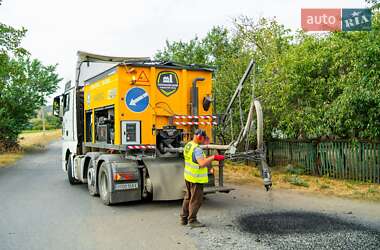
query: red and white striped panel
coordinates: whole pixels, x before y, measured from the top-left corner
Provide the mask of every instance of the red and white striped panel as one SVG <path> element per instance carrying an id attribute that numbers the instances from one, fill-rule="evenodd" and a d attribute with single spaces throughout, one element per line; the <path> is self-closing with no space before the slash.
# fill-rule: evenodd
<path id="1" fill-rule="evenodd" d="M 128 144 L 127 149 L 154 149 L 156 148 L 155 145 L 129 145 Z"/>
<path id="2" fill-rule="evenodd" d="M 217 117 L 218 116 L 204 115 L 197 116 L 187 115 L 177 115 L 173 117 L 176 119 L 216 119 Z"/>
<path id="3" fill-rule="evenodd" d="M 174 122 L 174 124 L 179 125 L 217 125 L 217 122 Z"/>

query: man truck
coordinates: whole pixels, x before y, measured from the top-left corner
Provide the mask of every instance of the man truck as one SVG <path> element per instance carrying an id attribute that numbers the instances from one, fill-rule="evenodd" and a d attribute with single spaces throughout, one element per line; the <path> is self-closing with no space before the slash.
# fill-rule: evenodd
<path id="1" fill-rule="evenodd" d="M 170 62 L 154 61 L 148 58 L 116 57 L 98 55 L 78 51 L 78 59 L 73 81 L 67 83 L 63 94 L 54 98 L 54 113 L 62 118 L 63 141 L 62 146 L 62 168 L 67 174 L 69 184 L 87 183 L 89 194 L 93 196 L 99 195 L 104 204 L 108 205 L 116 203 L 147 199 L 158 200 L 170 200 L 181 199 L 185 188 L 183 179 L 184 163 L 182 155 L 183 147 L 187 141 L 191 140 L 195 129 L 200 128 L 206 131 L 210 139 L 210 144 L 204 145 L 205 151 L 226 150 L 229 145 L 215 145 L 214 129 L 218 124 L 219 117 L 213 113 L 214 106 L 212 88 L 212 68 L 196 65 L 187 65 Z M 209 181 L 205 186 L 205 193 L 220 192 L 228 192 L 232 189 L 223 185 L 223 162 L 219 162 L 217 183 L 214 174 L 214 167 L 209 167 Z"/>

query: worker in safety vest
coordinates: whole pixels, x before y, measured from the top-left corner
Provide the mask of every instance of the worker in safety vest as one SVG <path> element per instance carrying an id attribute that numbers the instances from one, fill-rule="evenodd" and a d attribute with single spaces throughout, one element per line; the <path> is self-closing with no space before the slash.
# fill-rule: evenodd
<path id="1" fill-rule="evenodd" d="M 224 155 L 214 155 L 207 157 L 199 145 L 204 144 L 207 139 L 206 131 L 200 129 L 196 129 L 193 140 L 189 142 L 185 145 L 183 154 L 185 160 L 184 175 L 186 187 L 186 193 L 183 201 L 182 210 L 180 214 L 181 225 L 186 225 L 188 224 L 192 227 L 201 227 L 206 226 L 197 220 L 197 213 L 203 201 L 203 188 L 205 183 L 208 183 L 208 167 L 213 160 L 219 161 L 224 160 Z"/>

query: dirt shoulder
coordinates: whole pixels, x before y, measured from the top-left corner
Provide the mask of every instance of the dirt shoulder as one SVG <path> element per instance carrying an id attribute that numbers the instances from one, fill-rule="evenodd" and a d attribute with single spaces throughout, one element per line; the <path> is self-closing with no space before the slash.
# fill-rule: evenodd
<path id="1" fill-rule="evenodd" d="M 280 166 L 272 168 L 272 175 L 273 189 L 290 189 L 305 193 L 313 193 L 328 196 L 333 196 L 345 198 L 366 200 L 375 201 L 380 201 L 380 184 L 366 183 L 349 180 L 341 180 L 325 177 L 321 177 L 298 174 L 296 170 L 290 166 Z M 232 163 L 227 163 L 225 167 L 225 181 L 231 183 L 239 185 L 244 184 L 248 184 L 262 186 L 262 180 L 258 168 L 251 166 L 234 164 Z"/>
<path id="2" fill-rule="evenodd" d="M 25 153 L 39 151 L 45 149 L 46 145 L 55 140 L 58 140 L 61 136 L 61 130 L 51 130 L 44 133 L 41 131 L 33 131 L 22 133 L 19 138 L 20 142 L 21 150 L 15 152 L 3 153 L 0 154 L 0 167 L 5 167 L 11 165 L 22 157 Z"/>

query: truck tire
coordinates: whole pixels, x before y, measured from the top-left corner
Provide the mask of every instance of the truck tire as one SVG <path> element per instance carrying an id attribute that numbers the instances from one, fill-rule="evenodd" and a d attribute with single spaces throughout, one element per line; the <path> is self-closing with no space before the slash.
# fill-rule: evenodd
<path id="1" fill-rule="evenodd" d="M 87 184 L 89 193 L 91 196 L 95 196 L 98 195 L 96 184 L 96 177 L 95 168 L 91 166 L 90 166 L 87 171 Z"/>
<path id="2" fill-rule="evenodd" d="M 110 205 L 110 184 L 111 186 L 109 175 L 110 177 L 110 173 L 108 171 L 107 167 L 105 166 L 105 162 L 103 162 L 100 167 L 98 178 L 98 182 L 99 194 L 102 201 L 105 205 Z"/>
<path id="3" fill-rule="evenodd" d="M 73 177 L 73 172 L 71 156 L 70 154 L 66 163 L 67 167 L 67 171 L 69 183 L 72 185 L 78 184 L 79 182 L 78 180 Z"/>

